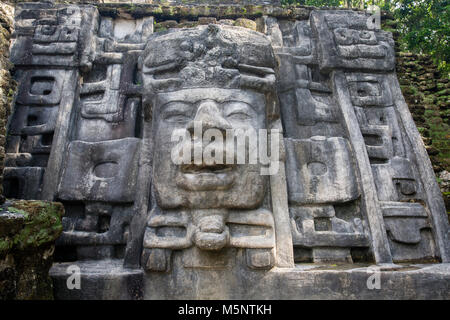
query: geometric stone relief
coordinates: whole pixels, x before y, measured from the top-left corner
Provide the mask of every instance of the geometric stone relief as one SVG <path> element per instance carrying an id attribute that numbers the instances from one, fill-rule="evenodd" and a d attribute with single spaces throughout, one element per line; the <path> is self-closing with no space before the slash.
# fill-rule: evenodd
<path id="1" fill-rule="evenodd" d="M 16 65 L 30 65 L 51 66 L 74 67 L 81 65 L 85 65 L 89 59 L 90 52 L 93 48 L 90 45 L 90 33 L 96 30 L 95 23 L 98 13 L 94 7 L 85 6 L 82 11 L 81 8 L 76 6 L 69 6 L 56 8 L 49 4 L 40 4 L 40 7 L 24 4 L 16 12 L 16 20 L 15 33 L 16 31 L 15 46 L 16 50 L 12 50 L 11 61 Z"/>
<path id="2" fill-rule="evenodd" d="M 74 127 L 68 135 L 71 141 L 65 152 L 65 162 L 59 182 L 57 197 L 64 203 L 70 214 L 63 218 L 64 231 L 57 244 L 62 255 L 69 253 L 76 259 L 86 259 L 97 260 L 113 258 L 123 259 L 130 232 L 130 224 L 135 213 L 133 206 L 136 197 L 139 151 L 141 134 L 139 127 L 141 104 L 140 80 L 137 71 L 137 59 L 145 44 L 141 42 L 153 32 L 153 17 L 140 18 L 137 23 L 133 21 L 100 17 L 98 33 L 92 36 L 93 50 L 88 58 L 89 64 L 80 70 L 82 79 L 73 122 Z"/>
<path id="3" fill-rule="evenodd" d="M 389 263 L 399 261 L 448 260 L 448 226 L 435 181 L 430 180 L 430 167 L 395 80 L 393 41 L 389 32 L 367 29 L 367 14 L 343 10 L 312 10 L 308 16 L 291 19 L 272 13 L 256 19 L 257 31 L 235 26 L 220 20 L 203 25 L 202 19 L 186 18 L 193 26 L 154 33 L 154 23 L 166 19 L 146 12 L 128 16 L 113 16 L 90 5 L 71 5 L 44 3 L 21 3 L 16 12 L 16 36 L 11 54 L 19 87 L 7 134 L 4 188 L 7 197 L 54 200 L 64 203 L 63 233 L 57 242 L 56 255 L 59 261 L 118 259 L 118 264 L 142 270 L 147 288 L 163 287 L 176 293 L 187 278 L 200 288 L 200 282 L 214 280 L 220 286 L 230 283 L 243 283 L 255 275 L 278 274 L 280 268 L 294 268 L 294 263 L 363 262 Z M 230 164 L 223 162 L 229 150 L 213 161 L 195 161 L 193 153 L 187 163 L 175 164 L 170 153 L 186 147 L 188 142 L 202 142 L 202 150 L 219 145 L 217 140 L 207 141 L 203 134 L 211 128 L 231 141 L 239 140 L 241 128 L 270 131 L 268 136 L 278 142 L 279 166 L 276 174 L 260 175 L 268 165 L 261 163 Z M 180 144 L 170 138 L 176 129 L 191 134 Z M 249 155 L 253 149 L 246 145 L 245 154 Z M 206 125 L 196 131 L 198 121 Z"/>
<path id="4" fill-rule="evenodd" d="M 428 220 L 428 215 L 424 207 L 418 203 L 409 203 L 387 202 L 383 206 L 383 214 L 385 222 L 392 253 L 397 261 L 404 261 L 434 259 L 436 251 L 431 231 L 431 226 Z"/>
<path id="5" fill-rule="evenodd" d="M 14 76 L 19 83 L 15 104 L 15 111 L 10 122 L 10 129 L 6 147 L 6 164 L 10 173 L 8 178 L 4 182 L 8 190 L 7 197 L 24 196 L 38 199 L 42 197 L 44 178 L 47 165 L 49 160 L 55 132 L 59 130 L 58 117 L 61 105 L 71 104 L 71 95 L 76 89 L 72 83 L 77 76 L 76 67 L 83 65 L 89 60 L 86 54 L 93 48 L 88 47 L 93 29 L 92 23 L 98 13 L 93 7 L 88 7 L 83 10 L 76 6 L 61 6 L 57 8 L 50 4 L 30 5 L 24 4 L 16 10 L 16 18 L 14 48 L 11 52 L 11 60 L 17 69 Z M 28 178 L 23 179 L 21 172 L 26 172 Z"/>
<path id="6" fill-rule="evenodd" d="M 132 202 L 134 197 L 135 191 L 136 164 L 138 157 L 138 151 L 139 139 L 135 138 L 125 138 L 123 139 L 100 142 L 90 142 L 74 141 L 70 143 L 67 153 L 68 153 L 67 164 L 64 169 L 58 195 L 61 200 L 75 200 L 98 201 L 118 203 L 125 202 Z"/>
<path id="7" fill-rule="evenodd" d="M 379 30 L 369 30 L 367 26 L 368 17 L 355 12 L 333 11 L 328 12 L 320 11 L 316 11 L 311 14 L 312 28 L 313 33 L 318 39 L 318 53 L 321 70 L 329 70 L 333 68 L 345 68 L 365 70 L 374 70 L 391 71 L 394 67 L 394 44 L 391 33 Z"/>
<path id="8" fill-rule="evenodd" d="M 343 138 L 312 137 L 310 140 L 294 140 L 286 139 L 286 146 L 288 166 L 289 169 L 287 179 L 290 203 L 301 204 L 328 203 L 338 203 L 350 201 L 357 199 L 359 195 L 358 184 L 355 167 L 352 162 L 350 148 L 348 141 Z"/>
<path id="9" fill-rule="evenodd" d="M 20 89 L 21 94 L 17 98 L 17 103 L 24 104 L 47 105 L 59 104 L 61 97 L 65 75 L 68 73 L 64 70 L 46 70 L 33 70 L 25 71 L 22 79 L 19 80 L 21 84 Z"/>
<path id="10" fill-rule="evenodd" d="M 4 178 L 4 189 L 5 194 L 12 198 L 23 199 L 38 199 L 41 191 L 41 186 L 43 175 L 45 169 L 40 167 L 5 167 L 3 174 Z"/>
<path id="11" fill-rule="evenodd" d="M 408 141 L 406 136 L 402 131 L 402 125 L 397 116 L 396 105 L 393 99 L 388 78 L 382 75 L 373 75 L 357 73 L 347 73 L 346 78 L 348 85 L 350 97 L 356 113 L 370 162 L 378 197 L 383 213 L 384 221 L 392 255 L 394 261 L 401 261 L 419 259 L 433 259 L 438 255 L 431 231 L 432 226 L 426 209 L 423 205 L 425 199 L 421 196 L 424 192 L 423 187 L 417 175 L 414 162 L 408 158 Z M 418 203 L 407 203 L 411 201 Z"/>
<path id="12" fill-rule="evenodd" d="M 93 82 L 85 82 L 82 86 L 80 96 L 80 103 L 81 111 L 79 117 L 77 133 L 76 139 L 88 141 L 98 141 L 122 138 L 127 137 L 132 137 L 136 135 L 135 129 L 140 101 L 137 97 L 129 97 L 119 88 L 124 86 L 124 81 L 121 82 L 122 70 L 129 66 L 123 67 L 120 63 L 106 66 L 106 76 L 104 80 Z"/>
<path id="13" fill-rule="evenodd" d="M 333 95 L 329 74 L 320 71 L 316 53 L 316 43 L 313 38 L 309 21 L 286 21 L 267 18 L 267 33 L 271 38 L 280 61 L 280 77 L 278 87 L 285 138 L 287 181 L 292 237 L 296 262 L 352 261 L 351 248 L 361 248 L 365 251 L 370 246 L 361 211 L 361 204 L 358 200 L 360 195 L 357 170 L 352 159 L 352 151 L 343 126 L 340 111 Z"/>
<path id="14" fill-rule="evenodd" d="M 242 263 L 251 269 L 269 269 L 275 265 L 275 225 L 267 179 L 259 174 L 260 164 L 247 164 L 239 166 L 191 162 L 180 165 L 172 163 L 170 159 L 171 150 L 175 144 L 169 141 L 172 130 L 184 128 L 195 135 L 194 122 L 202 122 L 205 128 L 222 131 L 248 127 L 258 130 L 266 128 L 268 109 L 274 102 L 270 94 L 274 89 L 273 73 L 274 57 L 267 39 L 253 32 L 224 26 L 202 26 L 193 29 L 164 34 L 149 41 L 143 55 L 144 89 L 150 94 L 144 98 L 145 114 L 152 114 L 151 122 L 145 124 L 153 134 L 153 202 L 144 236 L 141 264 L 148 271 L 178 272 L 181 268 L 224 268 L 231 260 L 226 254 L 236 249 L 246 257 Z M 210 261 L 210 254 L 224 255 L 223 263 L 217 264 Z M 181 263 L 173 265 L 169 261 L 177 261 L 173 254 L 182 256 Z M 166 56 L 158 53 L 163 47 L 167 50 Z M 167 87 L 171 88 L 172 93 L 166 94 Z M 197 77 L 191 77 L 192 72 L 196 73 Z"/>
<path id="15" fill-rule="evenodd" d="M 202 240 L 195 226 L 201 212 L 178 212 L 174 211 L 151 215 L 144 238 L 144 249 L 143 258 L 145 269 L 156 271 L 167 271 L 171 269 L 168 258 L 172 250 L 191 249 L 183 252 L 183 260 L 189 259 L 190 263 L 198 267 L 202 267 L 203 253 L 197 253 L 196 258 L 191 257 L 192 251 L 198 251 L 198 248 L 209 248 L 207 236 Z M 225 222 L 229 239 L 226 247 L 235 248 L 245 248 L 249 257 L 248 266 L 253 269 L 268 268 L 274 265 L 273 248 L 275 244 L 274 231 L 274 224 L 272 215 L 267 209 L 247 212 L 230 212 Z M 203 267 L 214 267 L 207 264 Z M 205 209 L 204 214 L 209 214 Z M 221 214 L 218 210 L 215 214 Z M 252 257 L 256 254 L 260 257 Z M 165 253 L 161 255 L 163 249 Z"/>
<path id="16" fill-rule="evenodd" d="M 308 140 L 286 140 L 286 153 L 288 173 L 287 180 L 293 236 L 293 244 L 297 247 L 312 249 L 312 251 L 296 259 L 308 259 L 308 255 L 315 262 L 331 260 L 352 262 L 350 248 L 363 247 L 367 248 L 369 244 L 357 199 L 360 194 L 355 167 L 351 159 L 350 145 L 346 139 L 338 138 L 312 137 Z"/>
<path id="17" fill-rule="evenodd" d="M 351 248 L 356 248 L 360 247 L 365 248 L 369 247 L 369 239 L 366 233 L 357 205 L 347 204 L 345 207 L 341 206 L 326 205 L 318 206 L 307 206 L 291 207 L 291 211 L 293 235 L 293 243 L 295 247 L 304 249 L 301 251 L 297 251 L 296 261 L 307 261 L 311 260 L 315 262 L 332 261 L 340 261 L 353 262 L 351 254 Z M 302 251 L 302 256 L 297 254 Z M 345 211 L 345 215 L 339 216 Z M 337 207 L 341 210 L 337 212 Z"/>
<path id="18" fill-rule="evenodd" d="M 392 97 L 388 86 L 389 86 L 388 82 L 383 80 L 383 76 L 377 75 L 352 73 L 347 75 L 347 80 L 349 85 L 349 89 L 352 102 L 355 106 L 369 107 L 382 106 L 389 106 L 393 104 Z"/>
<path id="19" fill-rule="evenodd" d="M 283 123 L 286 134 L 291 137 L 301 139 L 313 136 L 342 136 L 344 133 L 342 127 L 339 123 L 340 115 L 337 105 L 332 96 L 328 76 L 320 73 L 316 64 L 311 64 L 314 62 L 313 55 L 309 55 L 307 60 L 308 64 L 287 52 L 285 47 L 275 47 L 277 53 L 280 59 L 280 72 L 283 76 L 279 81 L 278 88 Z"/>
<path id="20" fill-rule="evenodd" d="M 372 170 L 377 183 L 378 196 L 380 201 L 405 201 L 417 199 L 417 193 L 419 186 L 416 181 L 410 161 L 408 159 L 397 157 L 393 157 L 388 164 L 377 164 L 372 166 Z"/>
<path id="21" fill-rule="evenodd" d="M 24 106 L 20 105 L 14 115 L 14 118 L 10 120 L 13 123 L 14 129 L 10 130 L 10 134 L 15 135 L 36 135 L 48 133 L 53 133 L 55 129 L 57 115 L 58 113 L 58 108 L 52 107 L 34 107 Z"/>
<path id="22" fill-rule="evenodd" d="M 12 172 L 19 172 L 13 167 L 28 167 L 33 168 L 38 167 L 42 168 L 39 180 L 36 175 L 29 179 L 23 180 L 20 186 L 35 195 L 41 187 L 42 175 L 45 170 L 50 153 L 57 121 L 59 106 L 65 90 L 71 90 L 68 84 L 69 77 L 73 76 L 73 72 L 69 70 L 44 70 L 40 69 L 26 70 L 19 69 L 16 73 L 20 84 L 17 92 L 15 111 L 10 121 L 10 128 L 6 146 L 6 165 L 11 173 L 5 181 L 6 184 L 18 184 L 13 181 L 7 181 L 18 177 Z M 24 190 L 18 190 L 6 195 L 13 198 L 15 193 L 24 194 Z"/>
<path id="23" fill-rule="evenodd" d="M 111 258 L 123 258 L 126 243 L 130 233 L 129 226 L 133 213 L 131 206 L 120 206 L 108 204 L 101 202 L 89 202 L 81 203 L 73 202 L 65 205 L 66 214 L 63 220 L 64 231 L 57 241 L 57 245 L 66 250 L 61 250 L 63 259 L 96 260 Z"/>
<path id="24" fill-rule="evenodd" d="M 97 117 L 111 122 L 119 118 L 122 111 L 120 107 L 122 106 L 119 100 L 119 92 L 121 69 L 121 64 L 116 64 L 114 65 L 108 65 L 107 70 L 107 75 L 105 79 L 101 81 L 88 83 L 84 83 L 80 92 L 81 100 L 81 113 L 82 117 L 88 119 Z"/>

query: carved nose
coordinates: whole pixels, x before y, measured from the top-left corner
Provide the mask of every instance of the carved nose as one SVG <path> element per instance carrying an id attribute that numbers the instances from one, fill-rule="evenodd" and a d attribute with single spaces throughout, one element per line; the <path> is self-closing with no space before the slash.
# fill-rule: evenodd
<path id="1" fill-rule="evenodd" d="M 194 134 L 194 122 L 201 122 L 202 126 L 202 134 L 208 129 L 218 129 L 224 133 L 228 129 L 232 128 L 231 124 L 225 119 L 222 116 L 216 103 L 212 101 L 208 101 L 201 103 L 198 109 L 194 120 L 187 124 L 187 130 L 192 134 Z"/>

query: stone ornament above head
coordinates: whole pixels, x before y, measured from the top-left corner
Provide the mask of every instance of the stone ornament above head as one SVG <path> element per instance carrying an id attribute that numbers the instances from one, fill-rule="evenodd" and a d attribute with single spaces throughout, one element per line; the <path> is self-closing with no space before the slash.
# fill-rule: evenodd
<path id="1" fill-rule="evenodd" d="M 261 33 L 243 28 L 231 26 L 209 24 L 211 25 L 187 29 L 178 29 L 152 35 L 148 40 L 144 51 L 139 60 L 139 68 L 143 73 L 145 115 L 147 120 L 151 118 L 152 100 L 155 94 L 162 92 L 170 92 L 184 89 L 203 88 L 248 89 L 274 96 L 276 84 L 276 71 L 278 64 L 269 39 Z M 268 107 L 277 104 L 269 102 Z"/>

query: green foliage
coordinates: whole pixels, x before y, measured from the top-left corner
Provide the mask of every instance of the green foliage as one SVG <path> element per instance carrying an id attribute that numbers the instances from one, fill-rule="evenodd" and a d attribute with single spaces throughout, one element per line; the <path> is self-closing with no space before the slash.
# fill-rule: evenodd
<path id="1" fill-rule="evenodd" d="M 297 4 L 300 5 L 315 6 L 319 7 L 323 6 L 330 7 L 337 7 L 342 6 L 343 1 L 337 0 L 281 0 L 282 4 L 287 5 L 293 5 Z"/>
<path id="2" fill-rule="evenodd" d="M 43 244 L 53 241 L 59 236 L 62 231 L 62 226 L 61 219 L 64 212 L 64 207 L 59 203 L 40 201 L 17 200 L 12 203 L 12 206 L 7 207 L 7 211 L 22 214 L 24 217 L 24 225 L 20 232 L 13 234 L 12 237 L 0 237 L 0 254 L 4 253 L 12 248 L 16 248 L 22 250 L 32 247 L 38 247 Z"/>
<path id="3" fill-rule="evenodd" d="M 405 43 L 408 48 L 417 52 L 430 54 L 442 70 L 450 71 L 450 48 L 449 44 L 450 36 L 450 0 L 396 0 L 396 7 L 394 14 L 399 21 L 401 27 L 400 31 L 402 35 L 401 40 Z"/>
<path id="4" fill-rule="evenodd" d="M 282 5 L 303 5 L 320 7 L 324 6 L 329 7 L 340 7 L 355 8 L 359 8 L 363 9 L 368 7 L 370 5 L 375 5 L 379 6 L 382 10 L 390 10 L 392 0 L 281 0 Z"/>

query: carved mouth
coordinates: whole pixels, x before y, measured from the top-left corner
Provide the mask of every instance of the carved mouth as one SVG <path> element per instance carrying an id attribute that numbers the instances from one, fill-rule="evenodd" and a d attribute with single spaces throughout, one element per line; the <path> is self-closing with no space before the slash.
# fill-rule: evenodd
<path id="1" fill-rule="evenodd" d="M 186 173 L 196 174 L 203 173 L 211 173 L 216 174 L 228 172 L 232 171 L 234 167 L 234 165 L 224 164 L 206 165 L 202 165 L 188 164 L 186 165 L 181 165 L 181 172 Z"/>
<path id="2" fill-rule="evenodd" d="M 193 191 L 213 191 L 230 189 L 233 184 L 236 176 L 233 174 L 235 166 L 234 165 L 220 164 L 208 166 L 202 165 L 198 166 L 193 164 L 188 165 L 182 165 L 180 170 L 182 174 L 177 178 L 177 185 L 183 189 Z"/>

